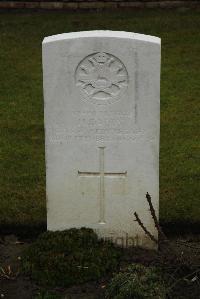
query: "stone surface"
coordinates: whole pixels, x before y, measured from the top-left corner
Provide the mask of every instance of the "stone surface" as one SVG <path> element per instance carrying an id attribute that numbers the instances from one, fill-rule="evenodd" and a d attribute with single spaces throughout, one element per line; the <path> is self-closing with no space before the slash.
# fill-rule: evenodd
<path id="1" fill-rule="evenodd" d="M 154 226 L 145 197 L 146 191 L 151 194 L 155 209 L 158 215 L 159 189 L 159 126 L 160 72 L 160 39 L 156 37 L 125 32 L 103 31 L 91 31 L 62 34 L 45 38 L 43 42 L 43 68 L 45 116 L 47 207 L 47 225 L 49 230 L 61 230 L 73 227 L 89 227 L 94 229 L 100 236 L 111 239 L 121 246 L 136 245 L 147 247 L 154 246 L 134 220 L 134 211 L 138 213 L 145 226 L 156 236 L 156 232 Z"/>

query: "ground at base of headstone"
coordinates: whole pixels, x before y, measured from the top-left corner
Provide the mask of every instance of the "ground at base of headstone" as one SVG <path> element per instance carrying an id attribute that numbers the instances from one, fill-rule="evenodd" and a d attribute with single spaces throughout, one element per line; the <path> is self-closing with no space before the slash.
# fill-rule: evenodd
<path id="1" fill-rule="evenodd" d="M 21 264 L 22 254 L 35 240 L 23 240 L 14 235 L 0 236 L 0 298 L 10 299 L 14 299 L 18 298 L 23 299 L 96 299 L 105 298 L 105 291 L 110 283 L 111 279 L 113 275 L 106 276 L 96 281 L 84 283 L 67 288 L 41 288 L 32 280 L 28 277 L 22 274 L 20 264 Z M 159 252 L 136 248 L 132 248 L 123 251 L 123 255 L 117 272 L 126 272 L 127 267 L 132 263 L 141 264 L 147 267 L 151 266 L 161 268 L 165 267 L 171 275 L 171 290 L 166 298 L 187 299 L 200 299 L 200 235 L 188 235 L 186 236 L 169 238 L 169 245 L 165 248 L 160 248 Z"/>

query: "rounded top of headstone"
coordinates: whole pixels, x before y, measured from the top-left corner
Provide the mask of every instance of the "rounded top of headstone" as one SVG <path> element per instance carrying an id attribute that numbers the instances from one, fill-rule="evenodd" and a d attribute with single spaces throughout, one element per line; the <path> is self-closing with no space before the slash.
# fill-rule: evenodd
<path id="1" fill-rule="evenodd" d="M 80 38 L 92 38 L 90 37 L 97 38 L 120 38 L 131 39 L 146 42 L 154 43 L 159 44 L 161 43 L 161 39 L 157 37 L 148 35 L 141 34 L 130 32 L 120 31 L 100 30 L 95 30 L 91 31 L 86 31 L 74 32 L 59 34 L 51 36 L 45 37 L 43 41 L 43 44 L 64 40 Z"/>

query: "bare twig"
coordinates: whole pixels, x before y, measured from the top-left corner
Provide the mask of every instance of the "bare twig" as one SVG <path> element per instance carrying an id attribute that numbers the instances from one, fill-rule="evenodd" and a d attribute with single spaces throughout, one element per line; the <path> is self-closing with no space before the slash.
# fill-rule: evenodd
<path id="1" fill-rule="evenodd" d="M 135 212 L 134 214 L 136 218 L 136 220 L 145 233 L 145 234 L 149 236 L 149 238 L 157 244 L 158 242 L 158 240 L 149 232 L 140 219 L 137 213 Z"/>
<path id="2" fill-rule="evenodd" d="M 171 298 L 171 293 L 173 296 L 173 289 L 182 282 L 195 282 L 200 285 L 199 274 L 200 276 L 200 270 L 199 265 L 194 265 L 191 268 L 191 262 L 184 256 L 184 252 L 180 252 L 180 250 L 178 250 L 178 246 L 185 246 L 194 249 L 197 255 L 198 251 L 199 253 L 200 248 L 186 243 L 180 240 L 176 241 L 176 246 L 173 245 L 167 238 L 162 230 L 161 225 L 160 227 L 158 219 L 156 213 L 151 200 L 151 197 L 147 191 L 146 198 L 150 208 L 150 212 L 152 217 L 159 236 L 159 241 L 151 234 L 142 222 L 136 212 L 134 214 L 138 223 L 145 233 L 151 240 L 160 245 L 165 242 L 167 242 L 166 246 L 163 247 L 164 251 L 160 252 L 160 256 L 159 261 L 168 277 L 168 281 L 167 286 L 168 284 L 167 293 L 168 297 Z M 186 267 L 192 272 L 186 275 L 187 276 L 182 276 L 182 271 Z M 193 270 L 196 268 L 195 272 Z"/>
<path id="3" fill-rule="evenodd" d="M 146 198 L 148 202 L 150 208 L 150 212 L 152 216 L 155 226 L 158 232 L 159 236 L 162 240 L 163 241 L 168 241 L 168 240 L 161 228 L 159 224 L 158 219 L 156 215 L 155 210 L 152 203 L 150 194 L 147 191 L 146 196 Z M 150 238 L 150 239 L 157 243 L 158 243 L 158 240 L 149 232 L 140 219 L 137 213 L 135 212 L 134 214 L 136 218 L 136 220 L 141 227 L 147 236 L 148 235 Z"/>
<path id="4" fill-rule="evenodd" d="M 147 191 L 146 196 L 146 198 L 148 202 L 150 209 L 151 214 L 154 222 L 155 224 L 155 226 L 159 234 L 159 238 L 160 236 L 162 240 L 167 241 L 167 238 L 162 230 L 161 226 L 159 224 L 158 219 L 156 215 L 155 210 L 152 203 L 150 194 Z"/>

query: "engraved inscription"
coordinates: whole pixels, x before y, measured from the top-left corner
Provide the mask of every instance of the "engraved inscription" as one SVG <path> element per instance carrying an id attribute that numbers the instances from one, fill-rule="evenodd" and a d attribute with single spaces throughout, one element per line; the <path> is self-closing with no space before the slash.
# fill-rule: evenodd
<path id="1" fill-rule="evenodd" d="M 110 178 L 117 177 L 124 177 L 124 179 L 127 175 L 127 172 L 117 172 L 119 173 L 113 172 L 105 172 L 104 163 L 104 151 L 105 147 L 99 147 L 99 171 L 97 172 L 86 172 L 78 171 L 78 175 L 81 176 L 86 176 L 84 177 L 93 176 L 91 177 L 97 176 L 100 178 L 99 183 L 99 199 L 100 209 L 99 224 L 105 224 L 105 189 L 104 178 L 107 177 L 112 177 Z"/>
<path id="2" fill-rule="evenodd" d="M 133 142 L 137 139 L 142 137 L 143 133 L 139 127 L 135 125 L 134 121 L 134 117 L 132 112 L 110 111 L 96 111 L 93 110 L 89 111 L 71 111 L 71 124 L 67 126 L 63 126 L 62 124 L 49 128 L 48 129 L 50 142 L 68 142 L 78 140 L 81 142 L 88 142 L 92 141 L 99 142 L 116 142 L 133 141 Z"/>
<path id="3" fill-rule="evenodd" d="M 61 142 L 67 143 L 73 141 L 78 140 L 81 142 L 87 143 L 91 141 L 94 141 L 98 143 L 107 142 L 126 142 L 124 141 L 134 142 L 143 136 L 144 134 L 139 126 L 136 125 L 134 121 L 134 116 L 132 112 L 112 111 L 99 111 L 91 110 L 83 111 L 71 110 L 71 121 L 69 125 L 58 124 L 51 127 L 47 128 L 50 142 L 56 143 Z"/>
<path id="4" fill-rule="evenodd" d="M 128 85 L 128 74 L 126 68 L 122 62 L 118 58 L 113 55 L 102 52 L 98 52 L 90 55 L 83 59 L 79 64 L 75 72 L 75 78 L 76 84 L 79 89 L 82 96 L 91 103 L 101 105 L 110 104 L 118 100 L 120 96 L 124 93 Z"/>

